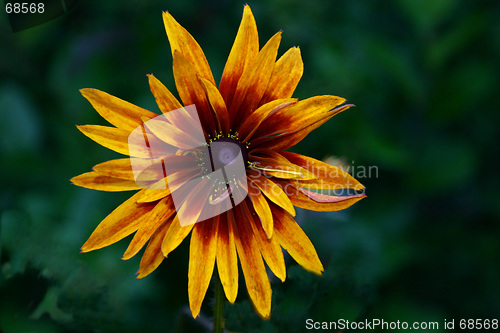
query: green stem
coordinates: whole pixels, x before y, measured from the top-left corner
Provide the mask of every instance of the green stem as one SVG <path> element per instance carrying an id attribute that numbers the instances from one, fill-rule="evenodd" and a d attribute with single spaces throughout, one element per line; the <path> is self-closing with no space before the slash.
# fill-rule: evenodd
<path id="1" fill-rule="evenodd" d="M 214 306 L 213 329 L 213 333 L 224 333 L 224 313 L 225 297 L 223 287 L 220 280 L 217 270 L 215 270 L 214 275 L 215 289 L 214 294 L 215 292 L 214 299 Z"/>

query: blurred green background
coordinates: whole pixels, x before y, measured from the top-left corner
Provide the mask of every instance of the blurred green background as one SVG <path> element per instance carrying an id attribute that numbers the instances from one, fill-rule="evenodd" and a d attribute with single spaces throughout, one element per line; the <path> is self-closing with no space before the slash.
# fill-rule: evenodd
<path id="1" fill-rule="evenodd" d="M 284 284 L 273 277 L 272 320 L 262 322 L 252 309 L 242 279 L 236 304 L 226 306 L 228 330 L 242 332 L 305 332 L 307 318 L 319 321 L 382 319 L 389 321 L 439 321 L 442 333 L 444 320 L 461 319 L 500 319 L 500 199 L 499 188 L 500 60 L 500 1 L 418 0 L 363 1 L 275 0 L 263 2 L 249 1 L 258 25 L 261 45 L 279 29 L 284 31 L 280 54 L 295 45 L 300 46 L 306 70 L 294 97 L 335 94 L 346 98 L 357 107 L 334 117 L 293 149 L 320 159 L 332 156 L 344 159 L 367 189 L 367 198 L 345 211 L 330 213 L 299 212 L 298 220 L 314 244 L 326 269 L 322 278 L 306 272 L 288 257 L 288 278 Z M 26 31 L 12 33 L 4 9 L 0 15 L 0 233 L 0 333 L 35 332 L 204 332 L 211 315 L 212 288 L 208 292 L 202 310 L 204 319 L 193 321 L 187 309 L 187 239 L 149 278 L 135 280 L 141 255 L 127 261 L 120 260 L 128 240 L 93 253 L 79 254 L 79 248 L 101 220 L 131 193 L 106 193 L 74 187 L 68 179 L 89 170 L 93 165 L 120 156 L 94 143 L 75 129 L 75 124 L 106 124 L 79 93 L 79 88 L 97 88 L 158 113 L 145 76 L 151 72 L 174 91 L 170 51 L 160 12 L 167 9 L 202 45 L 218 82 L 241 18 L 243 3 L 228 1 L 85 1 L 65 16 Z M 372 165 L 371 175 L 359 173 Z"/>

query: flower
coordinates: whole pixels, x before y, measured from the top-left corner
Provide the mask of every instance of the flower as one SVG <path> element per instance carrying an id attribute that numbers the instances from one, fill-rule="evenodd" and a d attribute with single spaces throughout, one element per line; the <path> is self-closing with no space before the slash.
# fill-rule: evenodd
<path id="1" fill-rule="evenodd" d="M 282 32 L 277 33 L 259 50 L 257 27 L 250 7 L 245 5 L 241 23 L 218 88 L 202 49 L 191 35 L 167 11 L 162 14 L 173 57 L 173 71 L 177 90 L 186 109 L 154 75 L 148 75 L 151 90 L 163 115 L 156 114 L 96 89 L 82 89 L 81 93 L 113 127 L 93 125 L 77 126 L 82 133 L 103 146 L 130 157 L 112 160 L 96 165 L 92 171 L 73 178 L 73 184 L 92 189 L 106 191 L 140 190 L 104 218 L 82 247 L 82 253 L 108 246 L 136 232 L 122 259 L 132 258 L 148 243 L 141 260 L 137 278 L 148 276 L 191 232 L 188 277 L 189 304 L 194 318 L 198 315 L 216 264 L 218 272 L 226 297 L 231 303 L 235 302 L 238 290 L 238 256 L 248 292 L 257 312 L 264 318 L 270 317 L 271 301 L 271 288 L 265 265 L 282 281 L 287 277 L 282 247 L 306 270 L 319 274 L 324 270 L 313 245 L 294 219 L 296 207 L 319 211 L 333 211 L 347 208 L 364 197 L 364 193 L 336 197 L 316 190 L 348 188 L 360 191 L 364 188 L 358 181 L 338 168 L 309 157 L 284 151 L 299 142 L 309 133 L 340 112 L 352 107 L 343 98 L 332 96 L 318 96 L 302 100 L 291 97 L 303 73 L 303 65 L 299 48 L 293 47 L 276 60 Z M 212 179 L 206 164 L 215 163 L 218 168 L 228 166 L 240 152 L 244 163 L 243 179 L 231 174 L 223 181 Z M 185 110 L 194 103 L 206 143 L 205 148 L 214 146 L 209 156 L 201 150 L 189 150 L 188 142 L 193 140 L 192 117 Z M 241 202 L 231 209 L 211 212 L 212 217 L 199 222 L 201 210 L 221 202 L 231 202 L 237 193 L 243 194 Z M 148 138 L 148 147 L 158 143 L 165 151 L 160 164 L 131 134 L 137 128 Z M 167 167 L 160 173 L 145 166 L 138 178 L 133 166 L 138 163 Z M 177 210 L 172 195 L 182 191 L 186 195 Z M 165 171 L 172 176 L 164 187 L 154 187 L 159 183 L 165 183 Z M 175 116 L 172 110 L 180 110 L 185 118 Z M 187 186 L 188 180 L 199 179 L 196 185 Z M 181 226 L 180 217 L 189 221 Z"/>

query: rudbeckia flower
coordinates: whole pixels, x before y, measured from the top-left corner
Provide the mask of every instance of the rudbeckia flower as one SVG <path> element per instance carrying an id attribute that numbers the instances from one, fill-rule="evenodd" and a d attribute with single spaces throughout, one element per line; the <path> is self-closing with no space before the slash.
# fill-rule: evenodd
<path id="1" fill-rule="evenodd" d="M 218 87 L 200 45 L 167 11 L 162 14 L 173 57 L 173 72 L 178 93 L 182 103 L 153 75 L 148 75 L 150 87 L 162 114 L 157 114 L 95 89 L 82 89 L 81 93 L 112 126 L 85 125 L 78 127 L 81 132 L 101 145 L 129 157 L 112 160 L 96 165 L 92 171 L 73 178 L 73 184 L 92 189 L 106 191 L 138 191 L 106 217 L 97 227 L 82 248 L 82 253 L 105 247 L 135 233 L 123 257 L 129 260 L 145 246 L 137 278 L 147 277 L 191 233 L 188 276 L 188 296 L 193 317 L 197 317 L 216 265 L 226 298 L 231 303 L 235 302 L 238 291 L 238 257 L 249 296 L 257 312 L 264 318 L 270 317 L 272 291 L 265 263 L 273 274 L 283 282 L 287 276 L 282 248 L 304 269 L 319 275 L 324 270 L 312 243 L 294 219 L 295 207 L 318 211 L 335 211 L 347 208 L 364 197 L 362 184 L 340 169 L 313 158 L 286 151 L 335 115 L 351 107 L 343 98 L 332 96 L 317 96 L 302 100 L 291 97 L 303 73 L 303 65 L 299 48 L 293 47 L 276 60 L 282 32 L 276 33 L 260 50 L 257 28 L 252 12 L 247 5 Z M 243 177 L 227 173 L 223 180 L 211 176 L 210 171 L 230 166 L 238 155 L 243 162 Z M 355 194 L 336 196 L 323 190 L 352 189 Z M 138 128 L 146 139 L 147 148 L 131 135 Z M 194 124 L 197 117 L 202 129 L 202 140 L 196 138 Z M 153 155 L 147 150 L 155 144 L 165 156 Z M 208 219 L 201 218 L 203 210 L 218 205 L 218 210 L 211 210 Z M 181 202 L 174 203 L 175 193 L 184 193 Z M 191 104 L 196 108 L 195 116 L 186 111 Z M 139 176 L 133 166 L 145 164 Z M 231 209 L 221 209 L 220 202 L 226 202 Z M 154 168 L 155 162 L 163 167 L 163 173 Z M 234 196 L 239 193 L 242 202 L 234 202 Z M 204 149 L 190 149 L 198 144 Z M 201 152 L 210 147 L 209 154 Z"/>

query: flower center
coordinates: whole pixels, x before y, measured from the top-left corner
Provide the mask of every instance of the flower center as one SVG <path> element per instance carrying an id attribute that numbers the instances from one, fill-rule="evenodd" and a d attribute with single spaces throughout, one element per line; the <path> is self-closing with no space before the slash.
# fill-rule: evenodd
<path id="1" fill-rule="evenodd" d="M 238 160 L 240 155 L 243 160 L 245 167 L 248 161 L 248 155 L 246 147 L 234 139 L 226 137 L 222 137 L 215 140 L 210 143 L 209 146 L 211 163 L 213 163 L 213 169 L 217 170 L 233 164 Z"/>

